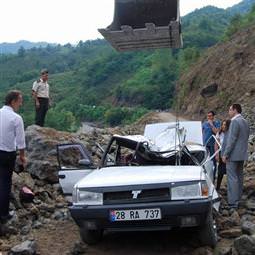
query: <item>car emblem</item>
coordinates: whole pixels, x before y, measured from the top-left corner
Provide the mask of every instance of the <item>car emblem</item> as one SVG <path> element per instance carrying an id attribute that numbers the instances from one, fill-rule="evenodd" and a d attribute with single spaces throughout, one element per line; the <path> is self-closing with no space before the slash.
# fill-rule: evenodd
<path id="1" fill-rule="evenodd" d="M 143 191 L 140 190 L 135 190 L 137 191 L 132 191 L 133 197 L 133 199 L 137 199 L 139 194 Z"/>

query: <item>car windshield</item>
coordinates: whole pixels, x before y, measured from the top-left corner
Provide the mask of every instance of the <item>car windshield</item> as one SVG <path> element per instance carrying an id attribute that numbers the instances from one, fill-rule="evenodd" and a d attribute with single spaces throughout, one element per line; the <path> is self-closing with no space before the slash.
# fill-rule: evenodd
<path id="1" fill-rule="evenodd" d="M 185 143 L 186 130 L 183 128 L 178 128 L 177 136 L 175 125 L 174 127 L 166 128 L 152 140 L 144 136 L 119 136 L 117 135 L 113 136 L 103 159 L 103 166 L 128 166 L 133 165 L 137 166 L 156 165 L 200 165 L 205 159 L 207 155 L 203 146 L 193 143 Z"/>

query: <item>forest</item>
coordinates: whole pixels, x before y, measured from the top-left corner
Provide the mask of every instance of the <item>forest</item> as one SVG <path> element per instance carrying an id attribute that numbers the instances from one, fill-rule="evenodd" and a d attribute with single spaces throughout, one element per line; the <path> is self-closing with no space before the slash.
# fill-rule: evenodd
<path id="1" fill-rule="evenodd" d="M 52 105 L 47 115 L 46 125 L 60 130 L 75 131 L 80 126 L 81 122 L 95 122 L 102 125 L 109 125 L 113 126 L 132 123 L 147 112 L 155 109 L 164 110 L 172 107 L 175 96 L 175 86 L 179 76 L 198 60 L 206 49 L 223 40 L 228 40 L 233 33 L 253 22 L 255 14 L 254 7 L 247 15 L 246 12 L 252 1 L 246 0 L 241 4 L 225 10 L 211 6 L 202 8 L 182 17 L 182 31 L 184 43 L 183 49 L 173 50 L 168 49 L 139 51 L 135 52 L 121 53 L 116 52 L 105 40 L 81 41 L 75 46 L 70 44 L 62 45 L 48 45 L 44 47 L 34 47 L 26 50 L 22 45 L 15 54 L 0 54 L 0 96 L 2 100 L 9 89 L 18 89 L 22 91 L 24 96 L 24 105 L 21 112 L 27 126 L 34 123 L 34 109 L 31 91 L 33 81 L 38 79 L 40 70 L 46 67 L 49 71 L 49 81 L 51 92 Z"/>

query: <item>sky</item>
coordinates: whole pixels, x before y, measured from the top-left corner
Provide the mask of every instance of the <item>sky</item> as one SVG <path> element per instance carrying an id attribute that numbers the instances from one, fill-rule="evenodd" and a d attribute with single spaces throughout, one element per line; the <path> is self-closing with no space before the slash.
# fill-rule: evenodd
<path id="1" fill-rule="evenodd" d="M 106 28 L 113 21 L 114 4 L 114 0 L 39 0 L 0 0 L 0 6 L 1 10 L 0 21 L 1 26 L 0 33 L 0 43 L 5 42 L 16 42 L 20 40 L 26 40 L 34 42 L 45 41 L 51 43 L 57 43 L 64 44 L 68 43 L 75 44 L 81 40 L 85 41 L 90 39 L 103 38 L 97 30 L 99 28 Z M 208 5 L 211 5 L 223 8 L 229 7 L 242 1 L 240 0 L 180 0 L 180 5 L 181 17 L 197 8 L 201 8 Z"/>

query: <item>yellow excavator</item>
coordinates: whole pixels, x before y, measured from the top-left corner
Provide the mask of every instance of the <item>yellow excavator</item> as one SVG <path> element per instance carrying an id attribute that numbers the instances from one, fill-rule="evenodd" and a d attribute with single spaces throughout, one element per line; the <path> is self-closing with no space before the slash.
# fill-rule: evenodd
<path id="1" fill-rule="evenodd" d="M 114 19 L 111 25 L 104 29 L 97 29 L 109 43 L 118 51 L 126 51 L 144 49 L 169 48 L 181 48 L 183 43 L 181 33 L 180 10 L 179 0 L 115 0 L 115 4 Z"/>

